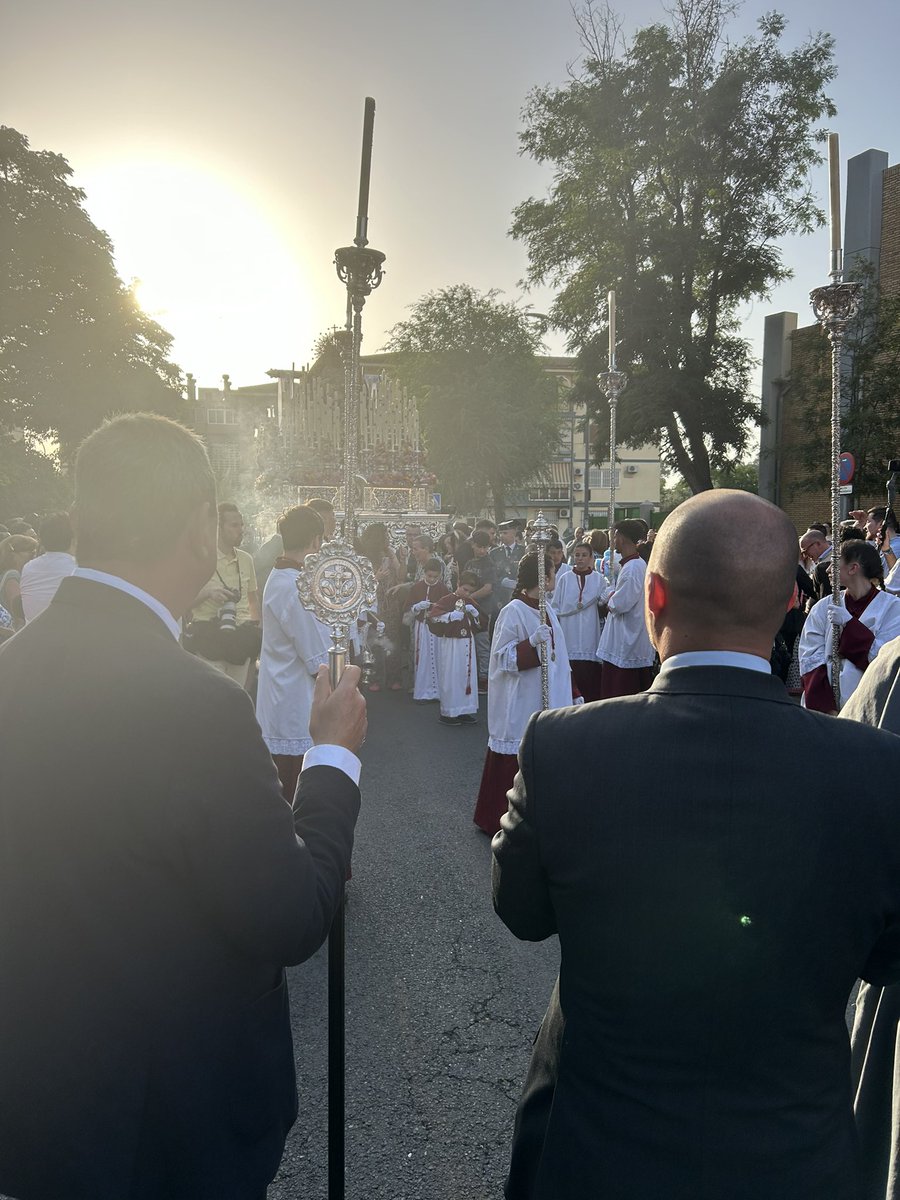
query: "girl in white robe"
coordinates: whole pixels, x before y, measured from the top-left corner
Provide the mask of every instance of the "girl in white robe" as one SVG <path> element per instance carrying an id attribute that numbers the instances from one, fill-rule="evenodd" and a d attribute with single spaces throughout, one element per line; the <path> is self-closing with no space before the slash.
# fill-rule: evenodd
<path id="1" fill-rule="evenodd" d="M 480 584 L 478 577 L 464 572 L 456 592 L 450 593 L 431 607 L 427 620 L 428 626 L 435 637 L 440 698 L 440 721 L 444 724 L 475 724 L 478 709 L 477 662 L 474 638 L 476 633 L 487 628 L 487 620 L 470 597 Z"/>
<path id="2" fill-rule="evenodd" d="M 438 700 L 440 696 L 438 652 L 438 642 L 427 623 L 427 616 L 433 605 L 450 593 L 450 589 L 442 582 L 443 565 L 440 561 L 433 559 L 427 562 L 423 579 L 413 584 L 407 597 L 403 621 L 410 629 L 414 700 L 423 702 Z"/>
<path id="3" fill-rule="evenodd" d="M 501 611 L 496 621 L 490 659 L 488 691 L 488 748 L 474 816 L 475 824 L 490 836 L 498 831 L 501 817 L 507 810 L 507 793 L 511 787 L 517 770 L 517 752 L 527 724 L 533 714 L 542 708 L 540 644 L 546 642 L 549 668 L 549 708 L 567 707 L 575 702 L 571 670 L 563 631 L 551 605 L 547 604 L 545 624 L 540 619 L 537 580 L 538 558 L 533 552 L 523 556 L 519 563 L 516 590 L 512 599 Z M 545 557 L 546 587 L 552 593 L 555 581 L 552 561 Z"/>
<path id="4" fill-rule="evenodd" d="M 841 629 L 839 644 L 841 705 L 845 704 L 857 687 L 867 666 L 885 643 L 900 635 L 900 598 L 883 590 L 883 569 L 880 556 L 874 546 L 861 540 L 844 542 L 839 555 L 840 582 L 843 588 L 840 604 L 835 607 L 831 597 L 825 597 L 812 606 L 800 636 L 799 661 L 804 693 L 801 704 L 814 710 L 829 713 L 837 711 L 831 683 L 833 630 L 836 625 Z"/>

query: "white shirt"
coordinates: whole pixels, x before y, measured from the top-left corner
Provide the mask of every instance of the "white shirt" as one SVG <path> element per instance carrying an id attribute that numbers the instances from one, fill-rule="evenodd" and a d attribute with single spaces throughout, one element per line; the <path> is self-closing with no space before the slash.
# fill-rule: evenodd
<path id="1" fill-rule="evenodd" d="M 638 555 L 622 564 L 614 590 L 608 600 L 608 614 L 600 639 L 597 653 L 601 661 L 606 661 L 622 669 L 633 669 L 652 666 L 655 660 L 655 653 L 646 626 L 644 612 L 644 583 L 647 565 Z"/>
<path id="2" fill-rule="evenodd" d="M 271 753 L 297 756 L 305 753 L 314 746 L 308 730 L 316 673 L 320 665 L 327 664 L 331 638 L 328 628 L 300 603 L 296 583 L 301 569 L 275 566 L 267 579 L 262 604 L 262 638 L 256 708 L 257 718 L 265 741 Z"/>
<path id="3" fill-rule="evenodd" d="M 44 554 L 27 562 L 21 570 L 20 586 L 23 609 L 26 622 L 31 621 L 49 605 L 63 578 L 72 575 L 78 566 L 75 557 L 68 552 L 45 552 Z"/>
<path id="4" fill-rule="evenodd" d="M 681 668 L 704 666 L 728 667 L 751 670 L 768 675 L 771 675 L 771 666 L 768 661 L 758 656 L 736 651 L 695 651 L 693 652 L 684 652 L 670 656 L 660 666 L 660 675 Z"/>

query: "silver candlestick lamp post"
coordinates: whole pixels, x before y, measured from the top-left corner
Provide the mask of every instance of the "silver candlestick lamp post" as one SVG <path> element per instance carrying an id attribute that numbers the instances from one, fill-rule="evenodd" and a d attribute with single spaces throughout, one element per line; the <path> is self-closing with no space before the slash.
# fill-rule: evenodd
<path id="1" fill-rule="evenodd" d="M 610 566 L 609 571 L 609 582 L 615 585 L 617 574 L 613 537 L 615 521 L 617 438 L 617 410 L 618 398 L 627 385 L 627 376 L 616 368 L 615 342 L 616 338 L 616 322 L 615 291 L 610 291 L 609 296 L 609 370 L 598 375 L 599 386 L 608 398 L 610 409 L 610 428 L 609 443 L 610 479 L 608 517 Z"/>
<path id="2" fill-rule="evenodd" d="M 841 391 L 841 369 L 843 341 L 847 327 L 858 311 L 860 287 L 859 282 L 843 282 L 843 255 L 840 239 L 841 220 L 839 159 L 837 134 L 829 134 L 830 217 L 831 241 L 829 260 L 831 283 L 813 290 L 809 295 L 815 317 L 827 333 L 831 346 L 831 506 L 832 550 L 831 554 L 832 602 L 837 606 L 840 602 L 839 558 L 840 490 L 840 469 L 842 430 Z M 839 646 L 841 627 L 834 625 L 831 657 L 832 673 L 832 687 L 837 711 L 841 706 Z"/>
<path id="3" fill-rule="evenodd" d="M 308 557 L 297 584 L 301 603 L 331 629 L 332 645 L 329 650 L 331 685 L 336 687 L 347 661 L 350 630 L 364 612 L 375 609 L 376 587 L 371 562 L 355 551 L 356 523 L 355 511 L 360 393 L 360 349 L 362 337 L 362 311 L 367 297 L 381 284 L 385 254 L 368 247 L 367 234 L 369 192 L 375 101 L 366 97 L 356 237 L 352 246 L 339 248 L 334 254 L 338 277 L 347 287 L 347 325 L 351 349 L 345 361 L 344 431 L 342 496 L 343 514 L 339 537 Z M 328 966 L 328 1200 L 343 1200 L 345 1189 L 345 979 L 344 902 L 342 898 L 329 935 Z"/>
<path id="4" fill-rule="evenodd" d="M 540 511 L 530 526 L 530 542 L 535 549 L 537 560 L 538 592 L 540 624 L 547 625 L 547 615 L 546 574 L 545 567 L 547 546 L 552 536 L 552 527 Z M 546 642 L 541 642 L 539 650 L 541 675 L 542 710 L 546 710 L 550 707 L 549 698 L 549 675 L 548 646 Z"/>

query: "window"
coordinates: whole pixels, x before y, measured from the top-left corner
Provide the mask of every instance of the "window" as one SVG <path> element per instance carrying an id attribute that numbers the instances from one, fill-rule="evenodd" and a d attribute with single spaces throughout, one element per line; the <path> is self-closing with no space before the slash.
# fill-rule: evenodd
<path id="1" fill-rule="evenodd" d="M 238 447 L 232 446 L 213 445 L 209 449 L 210 462 L 214 473 L 221 474 L 238 471 L 241 465 L 241 455 Z"/>
<path id="2" fill-rule="evenodd" d="M 209 408 L 207 411 L 207 423 L 211 425 L 236 425 L 238 422 L 237 413 L 235 410 L 224 408 Z"/>
<path id="3" fill-rule="evenodd" d="M 601 468 L 591 466 L 589 476 L 589 485 L 591 488 L 610 489 L 610 468 Z M 621 470 L 617 468 L 615 472 L 614 485 L 617 489 L 620 485 Z"/>
<path id="4" fill-rule="evenodd" d="M 531 501 L 569 501 L 569 488 L 546 486 L 531 486 L 529 489 Z"/>

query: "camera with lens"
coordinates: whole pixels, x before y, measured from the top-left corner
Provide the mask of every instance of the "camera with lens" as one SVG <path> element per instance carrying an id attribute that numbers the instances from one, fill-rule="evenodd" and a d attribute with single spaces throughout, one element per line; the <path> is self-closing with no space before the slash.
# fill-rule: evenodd
<path id="1" fill-rule="evenodd" d="M 220 630 L 232 632 L 236 629 L 237 622 L 236 611 L 237 601 L 239 598 L 239 593 L 233 590 L 229 590 L 228 594 L 229 598 L 224 602 L 219 611 L 218 617 Z"/>

